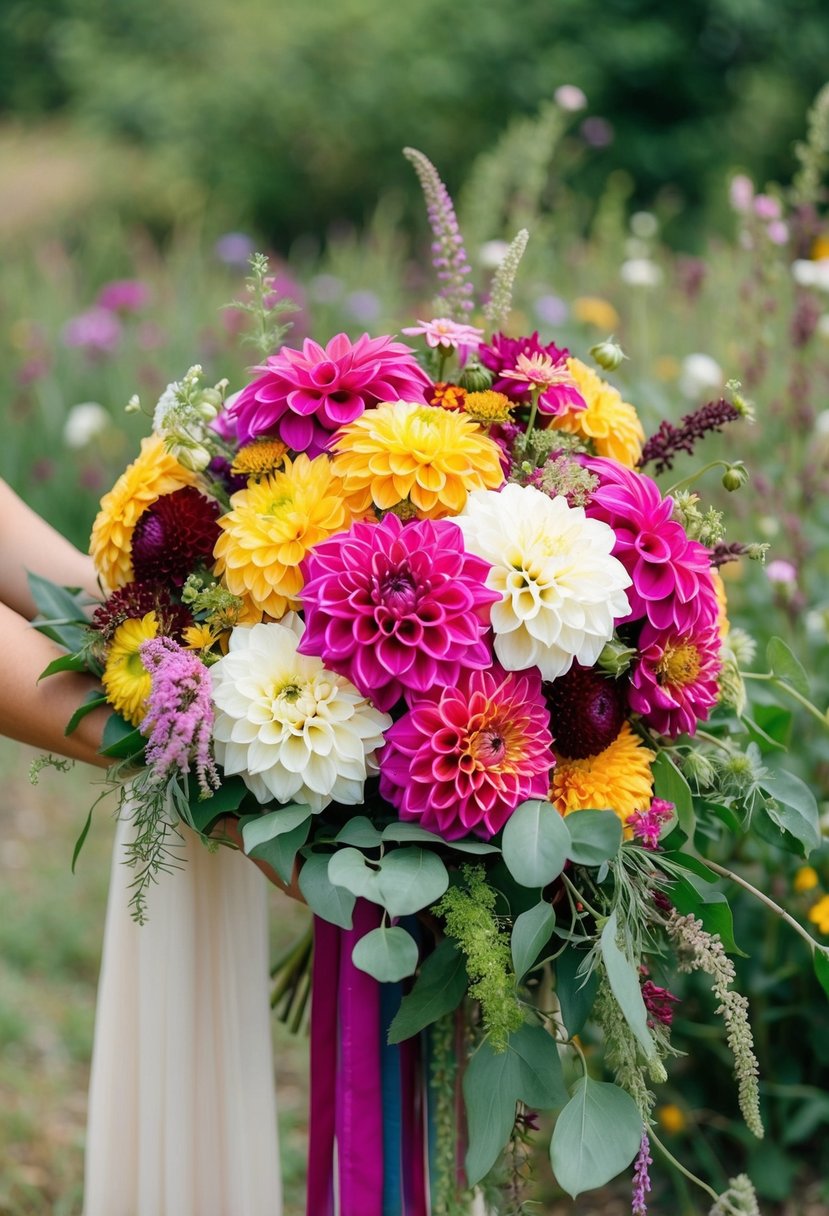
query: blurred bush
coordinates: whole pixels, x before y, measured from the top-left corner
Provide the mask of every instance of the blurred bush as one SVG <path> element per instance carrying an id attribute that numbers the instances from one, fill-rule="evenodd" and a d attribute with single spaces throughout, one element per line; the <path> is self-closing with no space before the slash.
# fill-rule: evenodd
<path id="1" fill-rule="evenodd" d="M 344 217 L 362 221 L 377 195 L 399 187 L 414 196 L 412 176 L 399 151 L 403 143 L 421 146 L 441 165 L 453 189 L 463 180 L 478 149 L 490 144 L 514 116 L 532 112 L 564 82 L 584 88 L 590 105 L 575 121 L 573 142 L 601 153 L 579 168 L 576 184 L 580 193 L 595 196 L 608 171 L 623 169 L 632 176 L 639 201 L 668 186 L 678 232 L 687 240 L 696 224 L 695 213 L 719 185 L 725 168 L 739 163 L 761 180 L 789 174 L 792 141 L 829 60 L 829 17 L 824 0 L 788 0 L 784 21 L 778 0 L 695 0 L 669 6 L 649 0 L 527 0 L 517 10 L 511 0 L 452 6 L 433 0 L 398 6 L 379 0 L 342 0 L 335 6 L 260 0 L 146 0 L 139 5 L 123 0 L 8 0 L 0 9 L 0 113 L 17 117 L 67 113 L 92 130 L 150 151 L 160 167 L 159 181 L 190 183 L 191 198 L 204 191 L 225 221 L 251 223 L 285 247 L 290 238 Z"/>

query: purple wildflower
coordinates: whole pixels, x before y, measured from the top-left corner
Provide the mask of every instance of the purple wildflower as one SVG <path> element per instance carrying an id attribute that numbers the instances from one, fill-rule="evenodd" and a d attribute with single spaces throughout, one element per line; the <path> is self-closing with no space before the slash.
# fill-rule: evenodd
<path id="1" fill-rule="evenodd" d="M 651 1190 L 651 1183 L 648 1168 L 652 1161 L 647 1131 L 644 1128 L 639 1151 L 634 1164 L 632 1199 L 632 1216 L 647 1216 L 647 1209 L 646 1196 Z"/>
<path id="2" fill-rule="evenodd" d="M 647 849 L 654 850 L 658 849 L 660 835 L 663 824 L 670 818 L 674 810 L 674 803 L 658 798 L 654 798 L 649 809 L 645 811 L 636 811 L 627 817 L 626 826 L 632 829 L 634 837 Z"/>
<path id="3" fill-rule="evenodd" d="M 639 464 L 640 469 L 653 460 L 657 461 L 655 471 L 656 475 L 672 468 L 674 460 L 681 451 L 692 453 L 696 442 L 709 432 L 720 431 L 726 423 L 739 419 L 743 414 L 736 406 L 724 399 L 711 402 L 684 416 L 679 427 L 674 427 L 668 420 L 663 420 L 657 432 L 647 440 Z"/>
<path id="4" fill-rule="evenodd" d="M 190 772 L 191 760 L 195 763 L 201 797 L 208 797 L 221 783 L 211 752 L 212 731 L 214 719 L 211 682 L 208 670 L 196 655 L 169 638 L 163 636 L 143 642 L 140 651 L 141 660 L 153 679 L 147 713 L 141 725 L 141 731 L 148 739 L 145 761 L 161 782 L 176 771 L 185 774 Z"/>
<path id="5" fill-rule="evenodd" d="M 667 988 L 656 985 L 648 978 L 641 986 L 642 997 L 649 1015 L 648 1024 L 652 1029 L 656 1021 L 666 1026 L 671 1027 L 673 1018 L 673 1005 L 680 1002 L 680 998 L 670 992 Z"/>
<path id="6" fill-rule="evenodd" d="M 151 302 L 151 291 L 148 285 L 143 281 L 134 279 L 123 279 L 108 282 L 100 290 L 96 302 L 96 307 L 117 312 L 139 312 Z"/>
<path id="7" fill-rule="evenodd" d="M 472 285 L 468 278 L 471 272 L 451 197 L 434 166 L 424 154 L 413 148 L 406 148 L 403 153 L 412 164 L 418 176 L 426 201 L 427 213 L 434 237 L 432 246 L 433 264 L 443 285 L 442 295 L 436 303 L 436 313 L 454 320 L 462 320 L 472 309 Z"/>
<path id="8" fill-rule="evenodd" d="M 91 357 L 112 354 L 117 348 L 122 338 L 122 326 L 117 316 L 112 311 L 96 306 L 83 313 L 76 315 L 65 324 L 62 331 L 62 340 L 65 346 L 84 349 Z"/>

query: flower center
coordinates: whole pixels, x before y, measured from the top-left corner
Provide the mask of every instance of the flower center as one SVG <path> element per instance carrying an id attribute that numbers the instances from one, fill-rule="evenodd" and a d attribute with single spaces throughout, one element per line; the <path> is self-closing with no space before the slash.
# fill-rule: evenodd
<path id="1" fill-rule="evenodd" d="M 408 568 L 403 567 L 388 572 L 380 578 L 378 587 L 379 597 L 383 604 L 395 615 L 402 615 L 412 610 L 417 605 L 418 591 L 418 585 Z"/>
<path id="2" fill-rule="evenodd" d="M 701 668 L 701 663 L 699 653 L 695 645 L 690 642 L 683 642 L 676 646 L 667 646 L 656 668 L 657 679 L 660 685 L 667 684 L 677 686 L 684 686 L 692 683 L 698 678 Z"/>

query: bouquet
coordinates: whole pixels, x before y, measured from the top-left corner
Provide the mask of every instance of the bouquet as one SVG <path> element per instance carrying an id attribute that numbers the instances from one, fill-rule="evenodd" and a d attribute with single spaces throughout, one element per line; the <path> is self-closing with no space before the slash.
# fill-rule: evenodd
<path id="1" fill-rule="evenodd" d="M 161 396 L 141 452 L 102 501 L 90 542 L 104 596 L 90 617 L 80 597 L 35 579 L 45 629 L 69 651 L 49 668 L 95 671 L 102 687 L 72 719 L 105 701 L 113 710 L 104 740 L 133 823 L 134 914 L 144 918 L 148 885 L 174 866 L 179 832 L 210 834 L 229 815 L 237 817 L 245 851 L 298 885 L 314 916 L 309 1214 L 332 1213 L 336 1175 L 342 1216 L 467 1212 L 477 1188 L 491 1212 L 520 1212 L 531 1181 L 528 1144 L 538 1111 L 554 1112 L 550 1155 L 557 1184 L 573 1197 L 633 1167 L 633 1216 L 645 1213 L 652 1148 L 673 1159 L 654 1131 L 654 1092 L 681 1046 L 671 1039 L 676 971 L 709 975 L 733 1060 L 740 1108 L 750 1133 L 763 1136 L 756 1065 L 746 1000 L 735 990 L 734 937 L 722 879 L 753 888 L 725 866 L 730 838 L 750 833 L 805 855 L 820 842 L 815 796 L 795 775 L 766 766 L 746 689 L 754 679 L 818 717 L 801 664 L 779 638 L 769 645 L 767 671 L 752 671 L 753 640 L 730 622 L 719 565 L 763 548 L 726 540 L 722 513 L 701 503 L 688 478 L 664 489 L 654 480 L 703 437 L 751 414 L 737 387 L 647 440 L 636 410 L 607 378 L 624 356 L 612 339 L 591 349 L 592 365 L 538 334 L 511 336 L 508 326 L 513 285 L 529 236 L 522 230 L 507 250 L 480 317 L 474 318 L 470 271 L 450 198 L 429 160 L 409 149 L 426 194 L 441 294 L 431 316 L 403 329 L 416 347 L 389 335 L 288 345 L 280 325 L 250 383 L 230 397 L 195 367 Z M 757 1210 L 750 1181 L 739 1174 L 722 1196 L 698 1178 L 718 1214 Z M 249 287 L 264 333 L 275 316 L 265 259 L 255 257 Z M 754 892 L 809 941 L 820 981 L 829 987 L 828 954 L 762 892 Z M 722 462 L 725 489 L 736 490 L 747 475 L 741 462 Z M 309 987 L 293 965 L 279 992 Z"/>

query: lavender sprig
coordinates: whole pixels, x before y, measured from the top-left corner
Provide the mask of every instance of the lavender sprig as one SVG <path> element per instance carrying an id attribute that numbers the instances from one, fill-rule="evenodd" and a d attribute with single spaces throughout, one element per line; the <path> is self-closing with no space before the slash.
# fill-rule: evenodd
<path id="1" fill-rule="evenodd" d="M 647 1131 L 644 1128 L 639 1151 L 634 1164 L 631 1216 L 647 1216 L 647 1207 L 646 1196 L 652 1190 L 648 1167 L 652 1162 L 650 1151 L 650 1144 Z"/>
<path id="2" fill-rule="evenodd" d="M 146 761 L 159 783 L 178 773 L 187 774 L 194 761 L 201 797 L 209 797 L 212 791 L 219 788 L 220 780 L 211 752 L 213 714 L 210 677 L 207 668 L 192 651 L 188 651 L 170 638 L 161 637 L 143 642 L 140 651 L 142 661 L 153 678 L 147 713 L 141 725 L 142 733 L 147 736 Z"/>
<path id="3" fill-rule="evenodd" d="M 418 176 L 426 201 L 427 213 L 434 237 L 432 246 L 433 262 L 439 280 L 443 285 L 442 291 L 434 305 L 436 314 L 461 322 L 472 310 L 472 285 L 468 278 L 471 273 L 451 196 L 434 166 L 424 154 L 414 148 L 404 148 L 404 154 L 412 164 Z"/>

